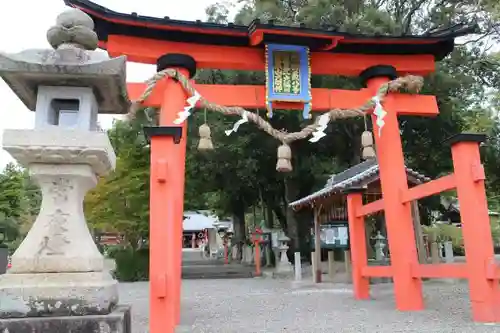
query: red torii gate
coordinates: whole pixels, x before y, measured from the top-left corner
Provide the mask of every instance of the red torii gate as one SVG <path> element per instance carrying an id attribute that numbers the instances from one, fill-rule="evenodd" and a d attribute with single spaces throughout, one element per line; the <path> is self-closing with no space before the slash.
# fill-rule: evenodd
<path id="1" fill-rule="evenodd" d="M 366 299 L 369 293 L 368 276 L 393 276 L 397 310 L 420 310 L 424 308 L 421 277 L 464 277 L 469 278 L 473 318 L 477 321 L 500 321 L 500 300 L 498 288 L 499 272 L 494 260 L 484 186 L 484 174 L 479 155 L 479 144 L 485 136 L 459 134 L 451 140 L 455 174 L 408 190 L 397 114 L 425 116 L 434 116 L 439 113 L 435 97 L 390 93 L 384 101 L 384 109 L 388 111 L 382 136 L 376 138 L 383 199 L 363 206 L 360 193 L 350 194 L 348 200 L 355 298 Z M 312 89 L 312 111 L 357 107 L 373 96 L 380 85 L 399 75 L 411 74 L 424 75 L 434 72 L 435 64 L 453 50 L 455 37 L 469 33 L 467 29 L 434 35 L 391 37 L 358 36 L 310 29 L 277 27 L 256 21 L 249 27 L 180 21 L 117 13 L 85 0 L 65 0 L 66 4 L 79 8 L 94 18 L 101 46 L 112 56 L 126 55 L 130 61 L 157 65 L 159 71 L 173 67 L 190 78 L 200 68 L 265 71 L 264 44 L 306 45 L 310 51 L 311 74 L 361 76 L 368 88 L 358 91 Z M 147 130 L 151 140 L 150 259 L 150 333 L 173 332 L 180 319 L 181 259 L 181 244 L 186 144 L 186 123 L 174 126 L 174 121 L 186 102 L 186 93 L 179 83 L 166 77 L 155 88 L 154 93 L 144 102 L 146 106 L 160 107 L 160 126 Z M 422 265 L 418 264 L 409 202 L 457 187 L 462 217 L 467 263 L 460 265 Z M 392 261 L 391 267 L 367 267 L 364 227 L 364 216 L 385 209 Z M 221 105 L 237 105 L 248 108 L 266 108 L 266 88 L 258 86 L 196 85 L 196 90 L 207 99 Z M 146 88 L 146 84 L 129 84 L 129 97 L 136 100 Z M 298 108 L 294 103 L 275 103 L 274 108 Z M 374 132 L 379 130 L 374 120 Z"/>

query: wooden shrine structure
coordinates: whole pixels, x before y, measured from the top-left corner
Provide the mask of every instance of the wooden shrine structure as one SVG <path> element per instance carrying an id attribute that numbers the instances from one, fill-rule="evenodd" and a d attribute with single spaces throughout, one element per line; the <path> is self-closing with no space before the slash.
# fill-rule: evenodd
<path id="1" fill-rule="evenodd" d="M 293 210 L 298 211 L 304 209 L 312 209 L 314 218 L 313 230 L 314 240 L 314 258 L 316 270 L 315 281 L 317 283 L 321 282 L 321 268 L 320 266 L 322 254 L 320 235 L 320 228 L 325 225 L 340 225 L 349 220 L 348 213 L 347 197 L 352 190 L 364 189 L 363 194 L 363 202 L 367 204 L 374 202 L 382 198 L 382 193 L 380 179 L 380 169 L 376 157 L 362 162 L 336 174 L 330 176 L 323 188 L 295 201 L 288 204 Z M 412 216 L 417 249 L 420 263 L 424 263 L 426 259 L 425 251 L 420 224 L 417 201 L 412 201 Z M 409 188 L 431 181 L 431 179 L 424 175 L 410 168 L 406 167 L 406 171 Z M 369 229 L 366 235 L 369 238 Z M 348 249 L 347 245 L 344 249 Z"/>
<path id="2" fill-rule="evenodd" d="M 156 65 L 159 73 L 170 68 L 183 76 L 193 78 L 197 70 L 209 68 L 268 72 L 267 86 L 198 85 L 192 82 L 197 92 L 207 100 L 222 106 L 238 106 L 251 109 L 300 109 L 307 119 L 310 112 L 327 111 L 335 108 L 354 109 L 371 99 L 382 85 L 400 76 L 431 74 L 435 69 L 435 63 L 453 51 L 455 38 L 473 32 L 471 28 L 458 26 L 451 29 L 430 32 L 421 36 L 370 36 L 341 33 L 334 30 L 317 30 L 304 27 L 284 27 L 256 20 L 248 26 L 193 22 L 118 13 L 86 0 L 65 0 L 66 4 L 81 9 L 93 18 L 101 47 L 114 57 L 127 56 L 129 61 Z M 479 154 L 479 144 L 486 139 L 483 135 L 457 135 L 450 140 L 455 173 L 409 189 L 405 169 L 397 115 L 438 116 L 436 97 L 391 92 L 384 98 L 383 107 L 386 112 L 383 123 L 372 114 L 383 198 L 368 204 L 363 204 L 361 191 L 354 191 L 348 196 L 349 226 L 350 231 L 354 294 L 356 299 L 369 299 L 368 276 L 393 277 L 396 308 L 402 311 L 423 310 L 422 277 L 453 277 L 469 279 L 473 320 L 485 322 L 500 321 L 499 271 L 494 261 L 484 184 L 485 177 Z M 173 333 L 180 321 L 181 245 L 187 122 L 176 123 L 177 116 L 185 107 L 189 96 L 179 80 L 164 76 L 142 105 L 160 108 L 159 126 L 146 129 L 151 141 L 150 215 L 150 333 Z M 422 265 L 418 263 L 409 202 L 453 188 L 457 189 L 460 203 L 467 260 L 465 264 Z M 364 216 L 385 210 L 392 266 L 368 267 L 365 246 Z M 310 88 L 310 74 L 323 75 L 339 75 L 359 77 L 367 87 L 357 91 Z M 127 87 L 130 100 L 140 99 L 148 84 L 132 83 Z M 283 75 L 289 75 L 287 85 L 282 85 Z"/>

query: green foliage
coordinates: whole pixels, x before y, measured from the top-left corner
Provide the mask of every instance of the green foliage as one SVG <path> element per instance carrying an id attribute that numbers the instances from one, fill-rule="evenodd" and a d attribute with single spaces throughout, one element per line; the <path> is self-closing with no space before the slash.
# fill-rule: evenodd
<path id="1" fill-rule="evenodd" d="M 6 166 L 4 170 L 0 175 L 0 229 L 4 230 L 6 238 L 5 243 L 11 249 L 16 249 L 18 245 L 31 226 L 38 213 L 41 202 L 41 194 L 38 188 L 30 178 L 28 172 L 22 168 L 12 163 Z"/>
<path id="2" fill-rule="evenodd" d="M 439 242 L 447 241 L 451 241 L 453 245 L 454 252 L 460 255 L 464 255 L 464 245 L 463 241 L 462 228 L 457 227 L 453 225 L 447 224 L 435 224 L 431 226 L 424 226 L 423 229 L 424 233 L 428 235 L 432 235 Z M 500 221 L 498 217 L 494 216 L 490 216 L 490 220 L 491 234 L 494 245 L 497 246 L 500 244 Z"/>
<path id="3" fill-rule="evenodd" d="M 436 177 L 453 171 L 449 148 L 443 147 L 442 140 L 464 130 L 495 133 L 499 121 L 492 117 L 499 80 L 498 58 L 486 53 L 488 45 L 484 36 L 498 38 L 498 24 L 486 3 L 479 4 L 474 1 L 410 1 L 376 0 L 371 1 L 299 0 L 280 1 L 276 0 L 246 0 L 234 20 L 236 24 L 249 24 L 255 17 L 265 21 L 273 19 L 276 24 L 295 25 L 302 23 L 315 29 L 334 26 L 337 30 L 355 33 L 390 35 L 422 33 L 430 29 L 445 28 L 457 23 L 478 23 L 485 35 L 473 36 L 465 47 L 457 47 L 451 55 L 438 64 L 436 73 L 427 77 L 423 93 L 436 95 L 441 113 L 438 118 L 399 117 L 406 161 L 409 166 L 431 177 Z M 294 171 L 288 175 L 274 173 L 276 141 L 244 125 L 237 135 L 226 138 L 214 137 L 218 152 L 199 160 L 194 149 L 187 153 L 195 155 L 196 164 L 201 163 L 204 172 L 187 172 L 187 185 L 192 186 L 190 193 L 212 193 L 219 188 L 223 188 L 222 195 L 210 196 L 219 199 L 218 207 L 226 207 L 234 210 L 238 201 L 244 200 L 246 207 L 263 204 L 272 209 L 282 226 L 288 228 L 289 236 L 298 237 L 293 230 L 304 224 L 306 233 L 309 222 L 297 223 L 298 216 L 287 209 L 287 202 L 306 195 L 322 186 L 327 176 L 359 161 L 359 137 L 364 127 L 362 120 L 337 121 L 328 127 L 328 135 L 314 146 L 304 141 L 295 143 L 292 148 Z M 221 71 L 203 71 L 199 78 L 204 82 L 223 84 L 263 84 L 263 79 L 261 74 Z M 493 179 L 487 183 L 490 197 L 500 192 L 496 175 L 500 173 L 497 169 L 500 147 L 498 143 L 491 140 L 487 146 L 488 176 Z M 337 77 L 315 77 L 311 80 L 314 87 L 360 89 L 356 80 Z M 287 111 L 278 114 L 271 121 L 275 127 L 295 131 L 304 125 L 296 113 Z M 210 21 L 224 23 L 228 22 L 229 9 L 222 3 L 218 3 L 207 10 Z M 224 123 L 221 129 L 221 120 L 208 119 L 214 135 L 232 125 Z M 438 207 L 439 200 L 423 200 L 427 212 Z M 194 181 L 201 173 L 203 181 Z M 222 164 L 221 153 L 225 156 Z"/>
<path id="4" fill-rule="evenodd" d="M 21 170 L 15 165 L 11 163 L 6 166 L 4 172 L 0 176 L 0 212 L 4 217 L 15 218 L 19 218 L 22 214 L 23 188 L 23 175 Z"/>
<path id="5" fill-rule="evenodd" d="M 148 236 L 149 210 L 149 149 L 142 133 L 142 126 L 147 120 L 146 114 L 144 110 L 139 113 L 134 121 L 117 121 L 108 133 L 117 156 L 116 170 L 108 176 L 100 180 L 96 188 L 87 195 L 85 201 L 85 211 L 87 220 L 92 227 L 102 232 L 118 232 L 124 236 L 129 245 L 136 248 L 140 240 Z"/>
<path id="6" fill-rule="evenodd" d="M 19 226 L 16 221 L 11 218 L 8 218 L 1 214 L 0 215 L 0 232 L 4 233 L 5 240 L 4 241 L 5 243 L 16 240 L 20 235 L 20 230 Z"/>
<path id="7" fill-rule="evenodd" d="M 147 281 L 149 278 L 149 249 L 146 248 L 137 250 L 131 247 L 127 247 L 123 248 L 119 248 L 115 249 L 108 254 L 109 257 L 115 260 L 116 264 L 115 277 L 119 282 L 124 282 Z"/>

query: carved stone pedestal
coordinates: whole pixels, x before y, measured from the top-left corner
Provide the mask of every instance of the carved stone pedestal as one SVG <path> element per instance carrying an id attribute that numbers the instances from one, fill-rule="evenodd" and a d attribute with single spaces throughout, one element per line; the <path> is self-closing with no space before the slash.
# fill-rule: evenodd
<path id="1" fill-rule="evenodd" d="M 0 318 L 16 318 L 42 316 L 64 316 L 102 314 L 108 314 L 118 303 L 117 283 L 108 272 L 88 272 L 84 273 L 42 273 L 20 274 L 6 274 L 0 280 Z"/>
<path id="2" fill-rule="evenodd" d="M 70 332 L 75 333 L 131 333 L 131 322 L 130 307 L 124 307 L 122 306 L 117 308 L 112 312 L 106 315 L 71 316 L 53 317 L 44 317 L 16 318 L 4 320 L 0 320 L 0 332 L 17 333 L 66 333 Z"/>
<path id="3" fill-rule="evenodd" d="M 0 276 L 0 318 L 102 314 L 108 314 L 118 302 L 117 283 L 104 267 L 104 259 L 98 250 L 90 234 L 83 212 L 83 200 L 87 192 L 97 184 L 97 175 L 103 175 L 114 167 L 115 157 L 108 138 L 105 133 L 60 128 L 56 127 L 51 130 L 6 130 L 4 134 L 4 148 L 23 165 L 28 167 L 33 177 L 41 187 L 43 198 L 40 212 L 32 228 L 12 258 L 12 267 L 7 274 Z"/>

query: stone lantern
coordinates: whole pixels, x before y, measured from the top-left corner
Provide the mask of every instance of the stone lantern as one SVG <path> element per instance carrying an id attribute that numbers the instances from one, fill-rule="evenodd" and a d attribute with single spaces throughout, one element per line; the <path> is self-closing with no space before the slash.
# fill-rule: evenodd
<path id="1" fill-rule="evenodd" d="M 278 237 L 279 246 L 278 249 L 280 252 L 280 259 L 277 264 L 276 268 L 276 272 L 279 273 L 289 273 L 293 272 L 293 267 L 289 261 L 288 258 L 287 254 L 287 250 L 289 249 L 288 243 L 291 239 L 283 233 Z"/>
<path id="2" fill-rule="evenodd" d="M 384 261 L 386 258 L 385 252 L 386 244 L 386 238 L 382 235 L 380 231 L 377 231 L 377 235 L 371 238 L 376 241 L 374 246 L 376 261 Z"/>
<path id="3" fill-rule="evenodd" d="M 92 19 L 78 9 L 71 9 L 58 16 L 55 26 L 49 29 L 47 37 L 53 49 L 24 51 L 17 54 L 0 54 L 0 75 L 26 106 L 35 113 L 35 129 L 23 130 L 5 130 L 3 137 L 3 148 L 30 172 L 41 188 L 43 197 L 40 212 L 31 230 L 12 257 L 12 266 L 7 274 L 0 276 L 0 318 L 11 318 L 0 322 L 0 330 L 11 333 L 33 331 L 61 332 L 78 331 L 83 327 L 97 329 L 107 322 L 112 332 L 126 332 L 127 309 L 117 307 L 118 299 L 117 283 L 105 268 L 104 261 L 88 229 L 83 210 L 83 200 L 86 192 L 96 186 L 98 178 L 114 169 L 116 157 L 106 133 L 97 129 L 97 113 L 125 113 L 128 109 L 125 75 L 126 57 L 109 59 L 108 54 L 96 52 L 97 40 Z M 16 318 L 36 317 L 26 322 L 22 331 Z M 77 319 L 60 320 L 66 316 Z M 50 319 L 58 315 L 58 320 Z"/>

